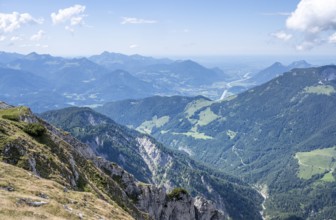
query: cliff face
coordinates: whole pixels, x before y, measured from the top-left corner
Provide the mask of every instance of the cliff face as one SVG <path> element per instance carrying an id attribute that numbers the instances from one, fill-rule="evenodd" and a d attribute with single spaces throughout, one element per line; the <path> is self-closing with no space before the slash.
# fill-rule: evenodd
<path id="1" fill-rule="evenodd" d="M 210 216 L 217 217 L 215 219 L 226 219 L 225 215 L 219 211 L 212 208 L 211 203 L 203 199 L 195 199 L 186 193 L 177 193 L 172 197 L 166 194 L 165 189 L 150 185 L 144 184 L 136 180 L 133 175 L 128 173 L 116 164 L 110 162 L 100 157 L 96 157 L 91 148 L 77 140 L 67 133 L 54 127 L 35 116 L 31 112 L 28 108 L 22 107 L 14 108 L 1 102 L 0 109 L 0 160 L 31 172 L 39 178 L 48 179 L 64 186 L 64 190 L 82 193 L 90 192 L 111 205 L 116 203 L 123 210 L 136 219 L 206 219 Z"/>
<path id="2" fill-rule="evenodd" d="M 234 177 L 207 167 L 190 158 L 185 154 L 167 149 L 167 148 L 153 138 L 149 136 L 127 128 L 114 122 L 114 121 L 88 108 L 71 107 L 64 109 L 43 113 L 41 116 L 49 122 L 69 132 L 77 138 L 88 145 L 93 152 L 101 157 L 114 162 L 133 175 L 142 182 L 164 188 L 168 192 L 177 187 L 181 187 L 185 189 L 194 197 L 201 196 L 209 200 L 213 201 L 212 205 L 227 215 L 234 219 L 261 219 L 260 213 L 258 208 L 262 198 L 248 185 L 239 179 Z"/>

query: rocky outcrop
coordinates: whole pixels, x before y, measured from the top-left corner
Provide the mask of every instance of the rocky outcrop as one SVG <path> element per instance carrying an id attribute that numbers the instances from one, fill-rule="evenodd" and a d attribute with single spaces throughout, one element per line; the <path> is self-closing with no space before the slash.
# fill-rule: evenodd
<path id="1" fill-rule="evenodd" d="M 2 102 L 0 100 L 0 109 L 6 109 L 13 108 L 13 106 L 6 104 L 8 103 Z"/>
<path id="2" fill-rule="evenodd" d="M 167 220 L 173 219 L 194 220 L 213 220 L 228 219 L 228 216 L 225 216 L 224 213 L 216 209 L 211 202 L 201 197 L 192 198 L 189 194 L 181 192 L 173 197 L 166 194 L 162 188 L 158 188 L 147 185 L 148 186 L 141 185 L 141 193 L 138 198 L 139 199 L 137 205 L 141 210 L 146 210 L 154 219 Z"/>
<path id="3" fill-rule="evenodd" d="M 12 123 L 10 120 L 4 120 L 5 129 L 9 129 L 4 133 L 10 137 L 18 137 L 14 140 L 8 139 L 6 144 L 0 150 L 0 155 L 4 157 L 4 161 L 31 171 L 37 176 L 45 178 L 51 178 L 64 185 L 66 190 L 84 190 L 88 187 L 107 202 L 110 198 L 123 208 L 136 219 L 172 220 L 187 219 L 193 220 L 206 219 L 201 216 L 209 217 L 214 216 L 218 217 L 212 219 L 225 219 L 226 217 L 219 211 L 200 204 L 196 202 L 200 199 L 195 199 L 186 193 L 182 193 L 172 196 L 168 196 L 165 189 L 148 184 L 144 184 L 138 181 L 130 174 L 116 164 L 108 161 L 101 157 L 97 157 L 91 148 L 65 132 L 56 128 L 35 116 L 28 108 L 21 112 L 17 109 L 20 115 L 15 123 L 22 123 L 11 131 Z M 23 133 L 20 126 L 24 127 L 31 123 L 37 123 L 43 126 L 46 130 L 43 137 L 36 141 L 34 137 Z M 158 155 L 158 160 L 150 160 L 149 163 L 156 167 L 169 164 L 172 158 L 164 158 Z M 19 203 L 36 207 L 46 205 L 46 203 L 33 200 L 21 199 Z M 143 140 L 143 150 L 157 154 L 156 149 L 151 145 L 149 140 Z M 202 198 L 202 204 L 210 204 L 212 203 Z M 7 108 L 5 104 L 2 105 Z"/>

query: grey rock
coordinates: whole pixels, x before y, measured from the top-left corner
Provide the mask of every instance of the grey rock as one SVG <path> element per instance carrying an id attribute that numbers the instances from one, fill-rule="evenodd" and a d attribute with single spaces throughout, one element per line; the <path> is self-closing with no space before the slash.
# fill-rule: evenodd
<path id="1" fill-rule="evenodd" d="M 18 198 L 17 204 L 21 205 L 24 204 L 25 204 L 32 207 L 38 207 L 48 204 L 48 202 L 42 201 L 35 201 L 31 199 L 27 198 L 20 198 L 19 200 Z"/>

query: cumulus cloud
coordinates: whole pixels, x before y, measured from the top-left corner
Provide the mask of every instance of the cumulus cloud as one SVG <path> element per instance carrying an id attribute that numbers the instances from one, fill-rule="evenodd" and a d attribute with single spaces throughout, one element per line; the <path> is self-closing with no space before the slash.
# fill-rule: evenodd
<path id="1" fill-rule="evenodd" d="M 35 41 L 39 41 L 45 36 L 45 32 L 43 30 L 39 30 L 38 32 L 30 37 L 30 40 Z"/>
<path id="2" fill-rule="evenodd" d="M 121 23 L 122 24 L 154 24 L 158 22 L 155 20 L 148 20 L 139 18 L 129 17 L 123 17 Z"/>
<path id="3" fill-rule="evenodd" d="M 7 38 L 5 36 L 0 35 L 0 41 L 3 41 Z"/>
<path id="4" fill-rule="evenodd" d="M 55 12 L 51 13 L 51 17 L 53 24 L 58 24 L 70 21 L 70 24 L 73 25 L 77 25 L 82 23 L 83 22 L 84 12 L 86 8 L 86 6 L 80 5 L 75 5 L 69 8 L 59 9 L 57 13 Z"/>
<path id="5" fill-rule="evenodd" d="M 271 34 L 272 36 L 284 41 L 292 41 L 296 46 L 294 47 L 298 50 L 308 50 L 320 45 L 328 43 L 336 43 L 336 0 L 300 0 L 300 1 L 295 10 L 290 14 L 286 20 L 286 31 L 281 31 Z"/>
<path id="6" fill-rule="evenodd" d="M 73 6 L 68 8 L 60 9 L 56 12 L 51 13 L 51 17 L 53 24 L 58 25 L 56 24 L 66 23 L 65 30 L 70 31 L 68 32 L 74 33 L 75 31 L 74 27 L 76 26 L 83 25 L 84 23 L 84 18 L 86 15 L 84 14 L 86 7 L 87 6 L 81 5 L 75 5 Z"/>
<path id="7" fill-rule="evenodd" d="M 8 14 L 2 13 L 0 13 L 0 31 L 2 31 L 4 33 L 9 33 L 20 28 L 21 28 L 22 25 L 29 24 L 41 24 L 43 23 L 43 19 L 37 19 L 28 13 L 23 13 L 21 14 L 17 12 L 13 12 Z"/>
<path id="8" fill-rule="evenodd" d="M 273 33 L 270 35 L 280 40 L 286 41 L 290 40 L 293 36 L 292 34 L 289 34 L 283 31 L 280 31 Z"/>
<path id="9" fill-rule="evenodd" d="M 301 0 L 296 9 L 289 17 L 286 22 L 287 28 L 291 29 L 305 32 L 316 33 L 336 28 L 336 0 Z"/>

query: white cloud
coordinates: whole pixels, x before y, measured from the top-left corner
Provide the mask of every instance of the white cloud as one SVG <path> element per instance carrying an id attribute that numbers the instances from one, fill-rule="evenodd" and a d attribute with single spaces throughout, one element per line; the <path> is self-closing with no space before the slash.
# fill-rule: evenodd
<path id="1" fill-rule="evenodd" d="M 0 41 L 3 41 L 7 38 L 5 36 L 0 35 Z"/>
<path id="2" fill-rule="evenodd" d="M 136 44 L 132 44 L 128 47 L 131 49 L 137 48 L 139 46 Z"/>
<path id="3" fill-rule="evenodd" d="M 18 36 L 12 36 L 10 39 L 10 41 L 15 42 L 13 41 L 18 41 L 22 40 L 22 38 Z"/>
<path id="4" fill-rule="evenodd" d="M 59 9 L 57 13 L 53 12 L 52 14 L 51 12 L 51 17 L 53 24 L 57 24 L 64 23 L 70 21 L 71 26 L 75 26 L 83 23 L 84 12 L 86 8 L 86 6 L 80 5 L 74 5 L 74 6 L 67 8 L 63 9 Z"/>
<path id="5" fill-rule="evenodd" d="M 13 32 L 15 30 L 19 29 L 22 25 L 29 24 L 41 24 L 43 23 L 43 19 L 37 19 L 33 17 L 29 14 L 27 13 L 23 13 L 21 14 L 17 12 L 13 12 L 9 14 L 0 13 L 0 31 L 7 33 Z"/>
<path id="6" fill-rule="evenodd" d="M 31 36 L 30 40 L 35 41 L 39 41 L 45 36 L 45 32 L 43 30 L 39 30 L 37 33 Z"/>
<path id="7" fill-rule="evenodd" d="M 261 13 L 261 15 L 268 16 L 288 16 L 292 13 L 286 12 L 268 12 L 266 13 Z"/>
<path id="8" fill-rule="evenodd" d="M 332 34 L 331 37 L 330 35 L 328 40 L 329 42 L 330 43 L 336 43 L 336 33 Z"/>
<path id="9" fill-rule="evenodd" d="M 336 0 L 301 0 L 296 9 L 289 17 L 286 22 L 287 28 L 294 30 L 312 33 L 318 33 L 322 31 L 330 30 L 330 29 L 334 30 L 336 27 Z"/>
<path id="10" fill-rule="evenodd" d="M 300 51 L 303 51 L 312 49 L 315 45 L 313 42 L 305 41 L 301 43 L 297 45 L 296 44 L 296 49 Z"/>
<path id="11" fill-rule="evenodd" d="M 83 17 L 74 17 L 73 19 L 72 17 L 70 24 L 73 26 L 79 25 L 83 24 Z"/>
<path id="12" fill-rule="evenodd" d="M 77 26 L 84 25 L 84 18 L 86 15 L 84 14 L 86 7 L 86 6 L 78 4 L 68 8 L 60 9 L 56 12 L 51 13 L 51 17 L 53 24 L 57 24 L 66 23 L 65 30 L 69 31 L 69 32 L 73 33 L 75 32 L 75 28 L 73 27 Z"/>
<path id="13" fill-rule="evenodd" d="M 121 19 L 123 19 L 121 23 L 122 24 L 154 24 L 158 22 L 155 20 L 147 20 L 139 18 L 129 17 L 124 17 Z"/>
<path id="14" fill-rule="evenodd" d="M 336 0 L 300 0 L 296 8 L 288 17 L 286 21 L 286 26 L 287 30 L 283 31 L 276 32 L 271 34 L 272 36 L 285 41 L 290 41 L 297 45 L 294 47 L 298 50 L 307 50 L 312 49 L 317 46 L 328 43 L 336 43 Z M 334 32 L 334 35 L 329 35 Z"/>
<path id="15" fill-rule="evenodd" d="M 276 38 L 283 41 L 287 41 L 291 39 L 293 36 L 292 34 L 289 34 L 284 31 L 280 31 L 273 33 L 270 35 Z"/>
<path id="16" fill-rule="evenodd" d="M 70 31 L 68 32 L 74 33 L 75 32 L 74 28 L 73 28 L 69 26 L 65 26 L 65 30 Z"/>

